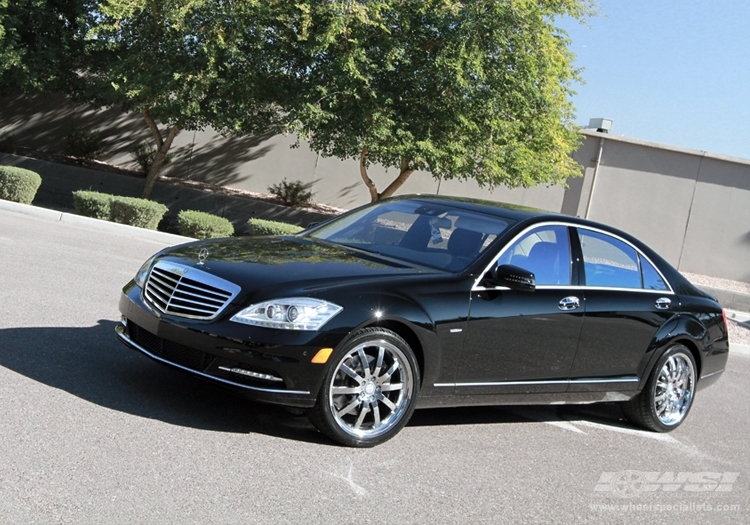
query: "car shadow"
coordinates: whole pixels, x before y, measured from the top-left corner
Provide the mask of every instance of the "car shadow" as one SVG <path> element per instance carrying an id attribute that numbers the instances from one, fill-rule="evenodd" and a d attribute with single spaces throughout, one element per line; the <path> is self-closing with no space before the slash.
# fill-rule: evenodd
<path id="1" fill-rule="evenodd" d="M 501 405 L 425 409 L 416 411 L 408 426 L 474 425 L 513 423 L 542 422 L 549 423 L 574 423 L 579 420 L 615 427 L 642 430 L 629 422 L 624 416 L 619 403 L 599 403 L 582 405 Z"/>
<path id="2" fill-rule="evenodd" d="M 246 434 L 255 433 L 299 441 L 332 445 L 304 417 L 295 417 L 281 407 L 257 403 L 233 394 L 222 387 L 199 380 L 190 374 L 159 365 L 142 355 L 122 345 L 115 335 L 116 321 L 100 320 L 95 327 L 53 327 L 9 328 L 0 330 L 0 365 L 30 379 L 67 392 L 82 399 L 109 409 L 176 425 L 206 430 Z"/>
<path id="3" fill-rule="evenodd" d="M 102 407 L 171 424 L 205 430 L 246 434 L 255 433 L 292 440 L 332 446 L 337 445 L 317 431 L 305 417 L 296 416 L 282 407 L 252 402 L 212 383 L 200 380 L 193 375 L 160 365 L 121 344 L 116 338 L 114 330 L 117 322 L 101 319 L 94 327 L 35 327 L 0 329 L 0 365 L 30 379 L 61 390 Z M 410 427 L 496 424 L 533 422 L 551 422 L 583 420 L 634 429 L 624 418 L 617 402 L 596 405 L 536 406 L 494 406 L 427 409 L 417 410 L 409 422 Z"/>

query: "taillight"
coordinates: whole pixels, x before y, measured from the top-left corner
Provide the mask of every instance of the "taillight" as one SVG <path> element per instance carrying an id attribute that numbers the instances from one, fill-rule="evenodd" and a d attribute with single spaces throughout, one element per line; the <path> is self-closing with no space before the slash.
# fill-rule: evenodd
<path id="1" fill-rule="evenodd" d="M 722 316 L 725 328 L 726 331 L 728 328 L 728 323 L 727 318 L 726 311 L 723 307 L 722 310 Z"/>

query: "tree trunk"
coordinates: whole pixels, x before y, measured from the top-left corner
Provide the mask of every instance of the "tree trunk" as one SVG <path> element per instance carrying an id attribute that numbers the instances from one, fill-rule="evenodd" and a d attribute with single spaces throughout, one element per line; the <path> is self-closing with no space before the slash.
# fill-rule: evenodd
<path id="1" fill-rule="evenodd" d="M 366 163 L 365 162 L 369 149 L 366 145 L 362 151 L 360 157 L 360 174 L 363 180 L 369 191 L 372 203 L 379 199 L 379 195 L 376 187 L 373 181 L 369 177 L 367 173 Z"/>
<path id="2" fill-rule="evenodd" d="M 382 193 L 378 193 L 377 189 L 374 183 L 368 176 L 365 162 L 369 151 L 369 147 L 364 147 L 360 156 L 360 174 L 368 189 L 371 197 L 371 202 L 373 202 L 392 196 L 407 180 L 414 170 L 409 168 L 409 159 L 405 158 L 401 159 L 400 173 Z"/>
<path id="3" fill-rule="evenodd" d="M 149 109 L 143 109 L 142 114 L 150 129 L 156 145 L 156 154 L 147 174 L 144 188 L 141 197 L 145 199 L 149 198 L 166 160 L 168 152 L 174 139 L 181 129 L 176 126 L 170 127 L 166 140 L 162 139 L 161 133 L 155 121 L 151 115 Z"/>
<path id="4" fill-rule="evenodd" d="M 398 176 L 391 183 L 379 196 L 379 199 L 383 199 L 392 196 L 406 181 L 415 170 L 409 168 L 409 159 L 402 157 L 401 161 L 400 172 Z"/>

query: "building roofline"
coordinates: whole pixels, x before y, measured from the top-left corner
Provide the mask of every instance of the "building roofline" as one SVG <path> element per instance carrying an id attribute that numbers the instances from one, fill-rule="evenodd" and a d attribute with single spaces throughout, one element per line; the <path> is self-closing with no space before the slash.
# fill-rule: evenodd
<path id="1" fill-rule="evenodd" d="M 681 147 L 639 139 L 599 132 L 595 130 L 586 128 L 581 128 L 580 133 L 585 136 L 595 138 L 601 138 L 614 141 L 669 151 L 697 156 L 707 158 L 749 166 L 750 166 L 750 159 L 709 152 L 707 151 Z"/>

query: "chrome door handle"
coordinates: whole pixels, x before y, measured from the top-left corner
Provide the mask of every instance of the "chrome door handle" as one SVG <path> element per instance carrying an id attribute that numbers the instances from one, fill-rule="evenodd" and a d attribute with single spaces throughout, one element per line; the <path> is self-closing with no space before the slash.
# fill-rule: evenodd
<path id="1" fill-rule="evenodd" d="M 657 309 L 666 309 L 670 308 L 671 304 L 671 300 L 669 298 L 663 297 L 658 299 L 657 298 L 655 305 Z"/>
<path id="2" fill-rule="evenodd" d="M 580 305 L 580 301 L 577 297 L 573 296 L 568 297 L 564 298 L 559 302 L 558 307 L 561 310 L 572 310 L 578 308 Z"/>

